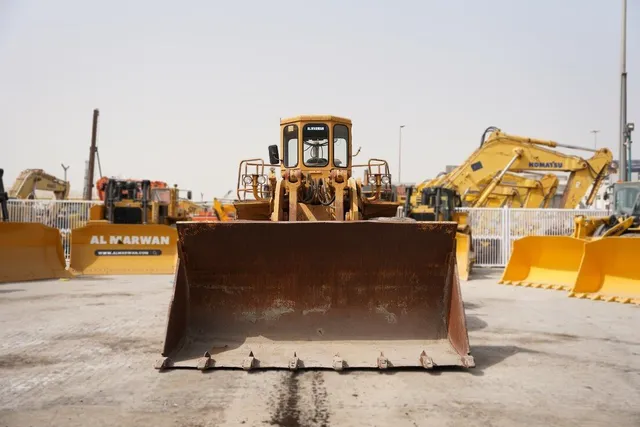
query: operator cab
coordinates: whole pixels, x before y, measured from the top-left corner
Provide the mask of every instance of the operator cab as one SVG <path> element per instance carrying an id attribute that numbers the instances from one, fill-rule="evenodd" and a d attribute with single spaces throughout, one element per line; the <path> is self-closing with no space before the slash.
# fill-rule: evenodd
<path id="1" fill-rule="evenodd" d="M 136 181 L 110 179 L 107 183 L 105 193 L 105 201 L 106 219 L 110 222 L 116 224 L 137 224 L 146 223 L 146 214 L 150 199 L 150 180 Z"/>
<path id="2" fill-rule="evenodd" d="M 330 170 L 335 168 L 350 169 L 351 139 L 351 120 L 334 116 L 300 116 L 281 120 L 281 147 L 283 155 L 281 159 L 276 145 L 269 146 L 269 158 L 272 165 L 280 164 L 287 169 L 297 168 L 310 172 L 322 169 Z"/>
<path id="3" fill-rule="evenodd" d="M 406 198 L 405 210 L 408 214 L 408 216 L 419 221 L 453 221 L 454 217 L 455 209 L 462 206 L 461 198 L 454 190 L 442 187 L 430 187 L 423 189 L 417 209 L 410 210 L 410 199 L 413 188 L 409 188 Z"/>
<path id="4" fill-rule="evenodd" d="M 617 183 L 614 187 L 614 211 L 616 215 L 633 216 L 640 217 L 640 183 L 636 182 L 629 182 L 627 183 Z"/>

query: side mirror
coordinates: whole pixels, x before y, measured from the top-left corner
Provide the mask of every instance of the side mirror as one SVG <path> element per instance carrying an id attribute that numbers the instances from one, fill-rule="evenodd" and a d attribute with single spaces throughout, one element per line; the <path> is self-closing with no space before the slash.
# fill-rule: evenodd
<path id="1" fill-rule="evenodd" d="M 276 165 L 280 163 L 279 151 L 277 145 L 270 145 L 268 148 L 269 156 L 269 160 L 271 165 Z"/>
<path id="2" fill-rule="evenodd" d="M 187 192 L 187 198 L 188 200 L 192 200 L 192 192 L 193 191 L 189 190 Z"/>

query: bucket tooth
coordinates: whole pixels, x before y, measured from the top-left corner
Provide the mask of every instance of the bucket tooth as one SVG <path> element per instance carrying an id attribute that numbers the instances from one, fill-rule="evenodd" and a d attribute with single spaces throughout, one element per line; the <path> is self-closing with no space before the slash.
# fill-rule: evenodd
<path id="1" fill-rule="evenodd" d="M 173 367 L 173 361 L 168 357 L 164 357 L 156 360 L 154 364 L 154 368 L 158 370 L 168 369 Z"/>
<path id="2" fill-rule="evenodd" d="M 475 367 L 475 361 L 473 356 L 470 355 L 466 355 L 461 357 L 461 362 L 463 367 L 467 368 L 471 368 Z"/>
<path id="3" fill-rule="evenodd" d="M 295 351 L 293 356 L 289 361 L 289 369 L 291 370 L 295 370 L 298 368 L 299 364 L 299 359 L 297 356 L 297 352 L 296 354 Z"/>
<path id="4" fill-rule="evenodd" d="M 197 365 L 197 369 L 204 371 L 205 370 L 213 367 L 215 363 L 215 362 L 212 358 L 211 360 L 211 356 L 209 352 L 205 352 L 203 356 L 199 359 L 198 360 Z"/>
<path id="5" fill-rule="evenodd" d="M 433 368 L 434 364 L 432 359 L 427 355 L 425 351 L 423 351 L 420 356 L 419 358 L 421 366 L 426 369 L 430 369 Z"/>
<path id="6" fill-rule="evenodd" d="M 246 370 L 250 370 L 255 367 L 255 358 L 253 352 L 251 351 L 248 357 L 244 358 L 242 362 L 242 369 Z"/>
<path id="7" fill-rule="evenodd" d="M 342 371 L 344 368 L 344 361 L 340 356 L 339 354 L 336 354 L 333 359 L 332 364 L 333 369 L 337 371 Z"/>
<path id="8" fill-rule="evenodd" d="M 386 358 L 382 352 L 381 352 L 380 356 L 377 359 L 377 367 L 380 369 L 387 369 L 389 365 L 388 359 Z"/>

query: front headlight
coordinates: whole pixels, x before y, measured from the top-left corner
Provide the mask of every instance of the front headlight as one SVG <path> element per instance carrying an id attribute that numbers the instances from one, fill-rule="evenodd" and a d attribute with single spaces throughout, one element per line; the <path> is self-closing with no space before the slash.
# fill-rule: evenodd
<path id="1" fill-rule="evenodd" d="M 381 179 L 381 182 L 384 184 L 389 184 L 390 182 L 390 176 L 388 175 L 383 175 Z"/>
<path id="2" fill-rule="evenodd" d="M 264 175 L 260 175 L 259 177 L 258 175 L 258 182 L 260 185 L 265 184 L 266 180 L 266 177 Z"/>
<path id="3" fill-rule="evenodd" d="M 369 184 L 376 184 L 376 176 L 374 175 L 369 175 Z"/>
<path id="4" fill-rule="evenodd" d="M 247 185 L 251 185 L 253 181 L 252 176 L 248 175 L 245 175 L 243 179 L 244 184 Z"/>

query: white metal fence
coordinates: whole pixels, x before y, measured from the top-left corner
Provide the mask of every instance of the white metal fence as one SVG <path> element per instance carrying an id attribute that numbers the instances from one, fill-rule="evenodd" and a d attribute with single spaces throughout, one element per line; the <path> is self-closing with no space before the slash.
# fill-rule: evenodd
<path id="1" fill-rule="evenodd" d="M 575 215 L 598 216 L 605 216 L 609 214 L 607 210 L 537 209 L 481 208 L 463 208 L 459 210 L 469 212 L 469 221 L 472 231 L 474 248 L 476 255 L 476 265 L 486 267 L 501 267 L 507 264 L 511 252 L 512 242 L 517 239 L 529 235 L 568 235 L 572 233 Z M 70 231 L 85 224 L 89 218 L 89 210 L 92 205 L 103 204 L 99 201 L 16 200 L 10 200 L 8 204 L 10 220 L 16 222 L 38 222 L 60 229 L 67 259 L 70 253 Z"/>
<path id="2" fill-rule="evenodd" d="M 469 222 L 472 232 L 472 237 L 476 258 L 476 265 L 487 267 L 502 267 L 506 265 L 510 256 L 513 241 L 522 237 L 530 235 L 570 235 L 574 228 L 574 219 L 576 215 L 595 216 L 606 216 L 610 213 L 606 210 L 599 210 L 587 209 L 583 210 L 563 209 L 534 209 L 484 208 L 464 208 L 460 210 L 469 212 Z"/>
<path id="3" fill-rule="evenodd" d="M 72 229 L 85 225 L 89 218 L 89 211 L 91 206 L 102 204 L 102 201 L 47 200 L 40 199 L 36 200 L 8 200 L 9 220 L 13 222 L 37 222 L 60 230 L 66 259 L 69 260 L 70 252 L 70 233 Z"/>

